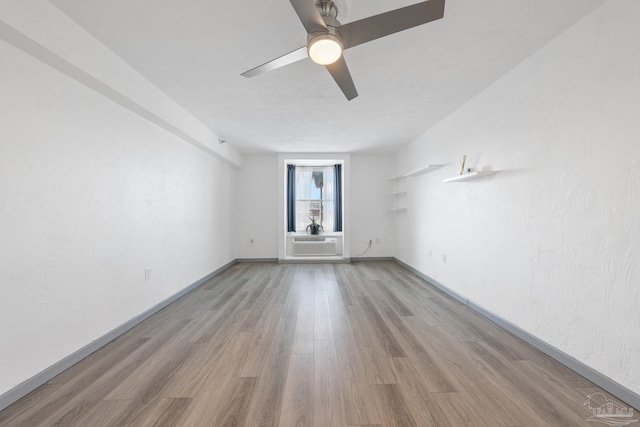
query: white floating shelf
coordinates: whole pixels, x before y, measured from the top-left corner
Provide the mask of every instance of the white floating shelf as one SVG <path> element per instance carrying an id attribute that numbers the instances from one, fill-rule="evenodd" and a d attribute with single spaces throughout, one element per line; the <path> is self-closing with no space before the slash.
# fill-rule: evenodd
<path id="1" fill-rule="evenodd" d="M 469 173 L 450 178 L 443 180 L 443 183 L 455 182 L 459 182 L 483 177 L 495 174 L 498 171 L 478 171 Z"/>
<path id="2" fill-rule="evenodd" d="M 417 176 L 436 169 L 441 167 L 444 165 L 427 165 L 421 168 L 410 172 L 403 175 L 403 177 L 410 177 Z"/>
<path id="3" fill-rule="evenodd" d="M 399 176 L 395 176 L 389 179 L 389 181 L 395 181 L 400 180 L 406 177 L 402 175 L 397 175 Z"/>
<path id="4" fill-rule="evenodd" d="M 399 192 L 394 192 L 390 193 L 391 196 L 395 196 L 407 194 L 407 191 L 397 191 Z"/>
<path id="5" fill-rule="evenodd" d="M 395 208 L 390 208 L 391 211 L 397 212 L 402 211 L 406 211 L 407 209 L 408 208 L 397 207 L 393 207 Z"/>

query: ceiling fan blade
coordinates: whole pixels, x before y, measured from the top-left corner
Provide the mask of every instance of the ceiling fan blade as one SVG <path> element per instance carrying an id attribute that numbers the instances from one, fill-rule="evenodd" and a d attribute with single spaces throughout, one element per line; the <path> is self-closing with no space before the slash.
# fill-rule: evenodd
<path id="1" fill-rule="evenodd" d="M 310 34 L 316 32 L 326 32 L 327 28 L 323 19 L 316 7 L 314 0 L 290 0 L 291 3 L 299 18 L 306 30 Z"/>
<path id="2" fill-rule="evenodd" d="M 429 0 L 423 2 L 349 23 L 342 25 L 338 29 L 342 37 L 344 48 L 346 49 L 401 31 L 436 20 L 441 19 L 444 15 L 445 0 Z"/>
<path id="3" fill-rule="evenodd" d="M 356 89 L 347 65 L 343 55 L 336 62 L 325 66 L 346 97 L 349 101 L 358 96 L 358 93 Z"/>
<path id="4" fill-rule="evenodd" d="M 249 78 L 290 64 L 306 58 L 308 57 L 307 49 L 306 45 L 293 51 L 279 57 L 275 59 L 245 72 L 240 75 Z"/>

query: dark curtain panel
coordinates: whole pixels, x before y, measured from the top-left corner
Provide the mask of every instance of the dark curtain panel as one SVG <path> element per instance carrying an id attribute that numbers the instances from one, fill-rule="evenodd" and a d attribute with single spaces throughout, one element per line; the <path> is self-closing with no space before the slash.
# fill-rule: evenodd
<path id="1" fill-rule="evenodd" d="M 334 231 L 339 232 L 343 231 L 342 226 L 342 165 L 336 164 L 334 167 Z"/>
<path id="2" fill-rule="evenodd" d="M 287 232 L 296 232 L 296 205 L 295 182 L 295 165 L 287 165 Z"/>

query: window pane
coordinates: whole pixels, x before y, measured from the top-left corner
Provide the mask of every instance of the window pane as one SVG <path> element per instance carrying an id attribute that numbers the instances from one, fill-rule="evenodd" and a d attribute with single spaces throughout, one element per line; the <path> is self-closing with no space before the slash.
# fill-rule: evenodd
<path id="1" fill-rule="evenodd" d="M 310 218 L 315 218 L 317 223 L 322 224 L 324 232 L 329 232 L 333 231 L 334 221 L 334 205 L 333 200 L 334 188 L 334 178 L 333 167 L 310 167 L 298 166 L 296 169 L 296 231 L 301 232 L 305 232 L 307 227 L 311 222 Z"/>

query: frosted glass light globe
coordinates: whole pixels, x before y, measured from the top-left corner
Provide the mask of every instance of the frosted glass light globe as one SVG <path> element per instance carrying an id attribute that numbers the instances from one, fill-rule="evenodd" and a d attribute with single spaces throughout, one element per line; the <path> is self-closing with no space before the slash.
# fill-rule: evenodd
<path id="1" fill-rule="evenodd" d="M 308 48 L 309 57 L 315 62 L 322 65 L 328 65 L 337 61 L 342 54 L 343 49 L 339 39 L 331 34 L 323 34 L 312 39 Z"/>

